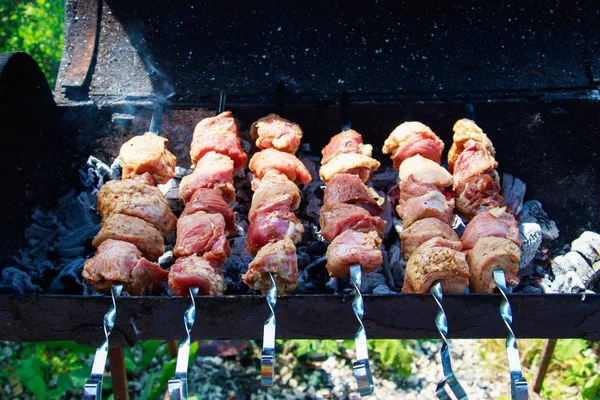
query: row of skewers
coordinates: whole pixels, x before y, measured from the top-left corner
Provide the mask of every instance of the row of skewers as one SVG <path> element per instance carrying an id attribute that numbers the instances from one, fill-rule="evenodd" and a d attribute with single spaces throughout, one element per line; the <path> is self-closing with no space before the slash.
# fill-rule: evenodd
<path id="1" fill-rule="evenodd" d="M 124 179 L 107 182 L 98 192 L 98 210 L 102 217 L 102 228 L 92 243 L 98 252 L 85 263 L 83 275 L 87 282 L 98 291 L 111 292 L 114 304 L 104 318 L 105 340 L 99 348 L 85 392 L 85 398 L 100 398 L 103 371 L 116 309 L 115 299 L 123 290 L 135 295 L 149 294 L 166 279 L 173 296 L 191 296 L 191 303 L 184 316 L 187 337 L 180 344 L 175 377 L 168 384 L 171 399 L 187 399 L 187 366 L 191 331 L 195 318 L 195 295 L 222 295 L 226 288 L 221 266 L 231 253 L 227 236 L 237 234 L 235 215 L 228 203 L 235 200 L 234 171 L 245 168 L 247 155 L 242 148 L 234 118 L 225 108 L 223 97 L 216 116 L 201 120 L 195 129 L 190 149 L 193 172 L 181 181 L 178 194 L 186 206 L 177 220 L 165 197 L 155 185 L 165 183 L 174 176 L 175 158 L 166 148 L 166 140 L 151 132 L 131 139 L 122 146 L 120 154 Z M 396 211 L 402 222 L 395 227 L 400 236 L 402 256 L 407 262 L 403 293 L 432 293 L 440 307 L 436 324 L 444 343 L 442 349 L 443 378 L 438 386 L 438 398 L 468 398 L 452 370 L 447 339 L 448 326 L 442 306 L 443 293 L 464 293 L 467 288 L 476 293 L 492 293 L 497 287 L 504 297 L 501 313 L 510 333 L 507 343 L 513 398 L 527 398 L 527 386 L 521 375 L 516 341 L 510 327 L 512 316 L 505 293 L 507 285 L 515 284 L 520 256 L 518 223 L 505 206 L 501 195 L 493 144 L 473 121 L 464 119 L 455 123 L 447 170 L 440 165 L 444 143 L 426 126 L 417 122 L 407 122 L 397 127 L 384 142 L 383 152 L 390 155 L 400 177 Z M 310 183 L 312 176 L 295 154 L 301 144 L 302 132 L 300 126 L 273 113 L 252 124 L 250 134 L 259 151 L 252 156 L 248 166 L 253 175 L 252 186 L 254 193 L 248 217 L 250 223 L 246 236 L 246 251 L 255 257 L 242 278 L 246 284 L 265 295 L 271 313 L 265 323 L 261 364 L 261 382 L 265 387 L 273 384 L 275 343 L 275 309 L 277 297 L 292 293 L 298 284 L 296 246 L 305 230 L 294 212 L 302 202 L 298 185 Z M 371 175 L 381 164 L 372 157 L 372 149 L 346 121 L 340 134 L 334 135 L 322 150 L 320 177 L 325 184 L 324 202 L 320 215 L 321 236 L 328 242 L 326 267 L 331 277 L 349 277 L 356 290 L 353 309 L 360 326 L 355 337 L 357 359 L 353 365 L 359 391 L 362 397 L 373 393 L 373 382 L 369 364 L 366 333 L 362 321 L 364 306 L 360 292 L 361 273 L 377 270 L 383 259 L 381 248 L 386 222 L 380 218 L 384 198 L 367 185 Z M 175 231 L 178 235 L 172 252 L 176 260 L 167 273 L 157 262 L 164 252 L 164 239 Z M 454 212 L 470 221 L 460 239 L 453 228 L 461 221 Z"/>

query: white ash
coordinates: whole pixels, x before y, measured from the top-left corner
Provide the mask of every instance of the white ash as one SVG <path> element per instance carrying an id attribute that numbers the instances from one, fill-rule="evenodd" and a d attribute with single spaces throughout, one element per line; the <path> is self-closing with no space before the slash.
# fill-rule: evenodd
<path id="1" fill-rule="evenodd" d="M 584 258 L 578 252 L 570 251 L 564 255 L 558 256 L 551 261 L 552 271 L 557 278 L 569 272 L 574 272 L 585 285 L 594 275 L 594 271 Z"/>
<path id="2" fill-rule="evenodd" d="M 599 260 L 600 260 L 600 234 L 590 231 L 586 231 L 578 238 L 572 242 L 571 246 L 571 250 L 576 251 L 582 255 L 591 265 Z"/>
<path id="3" fill-rule="evenodd" d="M 463 234 L 466 227 L 465 223 L 461 217 L 455 214 L 451 225 L 452 229 L 456 232 L 459 237 L 462 237 L 462 233 Z"/>
<path id="4" fill-rule="evenodd" d="M 505 173 L 502 176 L 502 196 L 503 196 L 508 209 L 515 215 L 519 215 L 523 206 L 523 202 L 526 190 L 526 185 L 523 181 L 518 178 L 514 177 L 511 174 Z"/>
<path id="5" fill-rule="evenodd" d="M 557 276 L 551 286 L 552 291 L 559 293 L 578 293 L 585 292 L 586 286 L 583 282 L 578 274 L 574 271 L 569 271 L 564 274 Z"/>
<path id="6" fill-rule="evenodd" d="M 537 200 L 529 200 L 523 204 L 520 220 L 521 224 L 527 222 L 539 224 L 542 230 L 542 237 L 547 240 L 554 240 L 558 238 L 560 233 L 554 221 L 550 219 L 547 213 L 543 210 L 541 202 Z"/>
<path id="7" fill-rule="evenodd" d="M 537 252 L 542 241 L 542 230 L 538 223 L 526 223 L 519 224 L 519 233 L 521 241 L 521 259 L 519 263 L 519 269 L 522 269 L 529 265 L 534 259 Z"/>

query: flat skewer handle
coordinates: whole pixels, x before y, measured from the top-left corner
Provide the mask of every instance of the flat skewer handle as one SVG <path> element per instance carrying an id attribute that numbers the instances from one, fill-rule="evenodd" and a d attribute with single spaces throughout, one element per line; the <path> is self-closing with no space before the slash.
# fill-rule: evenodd
<path id="1" fill-rule="evenodd" d="M 523 376 L 521 366 L 517 342 L 511 325 L 513 319 L 511 307 L 506 294 L 507 290 L 506 281 L 504 271 L 500 270 L 494 270 L 494 280 L 499 290 L 503 297 L 500 307 L 500 313 L 509 331 L 506 342 L 506 348 L 508 359 L 509 368 L 511 380 L 511 396 L 512 400 L 528 400 L 528 386 L 526 381 Z"/>
<path id="2" fill-rule="evenodd" d="M 269 273 L 271 281 L 271 286 L 266 296 L 267 303 L 270 309 L 271 313 L 265 322 L 263 334 L 263 347 L 261 357 L 261 386 L 272 386 L 274 377 L 275 338 L 276 330 L 276 322 L 274 310 L 277 302 L 277 288 L 273 274 Z"/>

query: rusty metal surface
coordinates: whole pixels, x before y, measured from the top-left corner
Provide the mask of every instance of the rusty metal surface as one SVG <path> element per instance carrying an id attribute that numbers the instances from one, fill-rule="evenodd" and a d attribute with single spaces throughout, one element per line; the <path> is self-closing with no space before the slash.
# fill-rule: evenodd
<path id="1" fill-rule="evenodd" d="M 0 340 L 22 341 L 73 340 L 86 345 L 96 346 L 103 338 L 102 317 L 111 301 L 109 297 L 59 296 L 19 296 L 1 295 L 0 300 Z M 511 302 L 514 313 L 514 331 L 519 338 L 581 338 L 600 341 L 600 295 L 536 295 L 532 296 L 511 296 Z M 294 295 L 278 299 L 278 338 L 352 338 L 357 329 L 350 305 L 352 298 L 330 295 Z M 119 311 L 110 342 L 113 347 L 133 345 L 137 340 L 156 339 L 179 339 L 185 334 L 181 318 L 189 302 L 187 297 L 122 297 L 117 300 Z M 370 338 L 438 338 L 439 334 L 434 323 L 437 307 L 432 295 L 408 295 L 384 296 L 366 295 L 364 323 Z M 193 339 L 261 339 L 262 327 L 269 310 L 262 296 L 239 296 L 209 297 L 201 296 L 196 299 L 198 317 L 192 333 Z M 506 334 L 505 326 L 497 311 L 501 299 L 501 295 L 448 295 L 443 299 L 449 326 L 449 338 L 503 338 Z"/>

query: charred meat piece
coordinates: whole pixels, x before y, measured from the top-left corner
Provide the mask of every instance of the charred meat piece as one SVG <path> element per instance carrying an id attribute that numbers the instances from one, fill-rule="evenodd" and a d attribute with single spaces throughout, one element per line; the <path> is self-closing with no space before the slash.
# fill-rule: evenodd
<path id="1" fill-rule="evenodd" d="M 266 294 L 272 285 L 269 273 L 274 274 L 278 295 L 285 295 L 293 292 L 298 284 L 298 273 L 296 247 L 291 239 L 283 239 L 278 241 L 269 243 L 260 249 L 253 261 L 249 264 L 247 273 L 242 275 L 243 281 L 255 290 Z"/>
<path id="2" fill-rule="evenodd" d="M 429 240 L 421 245 L 414 251 L 407 264 L 403 290 L 402 293 L 427 293 L 435 282 L 441 282 L 444 293 L 463 293 L 469 284 L 469 267 L 465 258 L 465 254 L 461 252 L 461 243 L 437 237 Z"/>
<path id="3" fill-rule="evenodd" d="M 401 182 L 412 176 L 415 182 L 417 182 L 422 185 L 434 185 L 441 189 L 452 185 L 452 175 L 445 169 L 435 162 L 419 155 L 415 155 L 405 160 L 400 167 L 399 172 L 399 178 Z"/>
<path id="4" fill-rule="evenodd" d="M 168 202 L 163 194 L 157 187 L 137 182 L 128 178 L 128 180 L 117 180 L 109 181 L 102 186 L 98 193 L 97 206 L 99 212 L 103 220 L 109 216 L 115 214 L 123 214 L 139 218 L 151 224 L 160 231 L 163 236 L 167 236 L 174 232 L 177 219 L 171 210 Z"/>
<path id="5" fill-rule="evenodd" d="M 461 119 L 456 122 L 453 128 L 454 133 L 453 138 L 453 143 L 449 151 L 448 158 L 448 169 L 452 172 L 454 169 L 455 164 L 459 156 L 464 150 L 468 141 L 472 140 L 478 143 L 489 152 L 492 157 L 495 157 L 495 150 L 493 144 L 484 132 L 472 121 L 468 119 Z"/>
<path id="6" fill-rule="evenodd" d="M 397 206 L 396 210 L 403 222 L 403 228 L 407 228 L 412 224 L 418 220 L 428 218 L 436 218 L 447 224 L 451 224 L 454 216 L 454 199 L 449 200 L 437 190 L 433 190 L 421 196 L 413 197 Z"/>
<path id="7" fill-rule="evenodd" d="M 362 136 L 357 132 L 351 129 L 342 132 L 332 137 L 327 145 L 321 150 L 322 156 L 321 164 L 324 165 L 340 154 L 360 154 L 368 157 L 372 157 L 372 146 L 363 144 Z"/>
<path id="8" fill-rule="evenodd" d="M 343 232 L 350 229 L 359 232 L 364 232 L 375 231 L 382 239 L 386 222 L 379 217 L 370 215 L 368 211 L 356 205 L 340 203 L 327 203 L 321 208 L 320 218 L 321 234 L 328 242 L 332 242 L 335 238 Z"/>
<path id="9" fill-rule="evenodd" d="M 164 252 L 164 242 L 160 232 L 149 223 L 139 218 L 122 214 L 113 214 L 104 219 L 101 229 L 92 242 L 93 246 L 97 248 L 106 240 L 111 239 L 128 242 L 133 244 L 141 251 L 142 255 L 151 261 L 156 261 Z"/>
<path id="10" fill-rule="evenodd" d="M 498 164 L 488 150 L 481 144 L 473 140 L 468 140 L 465 144 L 464 149 L 458 157 L 455 163 L 453 180 L 455 188 L 459 186 L 461 182 L 465 182 L 470 178 L 483 174 L 491 173 L 497 168 Z"/>
<path id="11" fill-rule="evenodd" d="M 299 206 L 301 197 L 298 187 L 284 175 L 275 170 L 269 170 L 262 178 L 252 197 L 251 207 L 248 216 L 249 221 L 252 223 L 257 215 L 261 214 L 265 215 L 276 211 L 283 212 L 296 210 Z"/>
<path id="12" fill-rule="evenodd" d="M 326 164 L 322 165 L 319 171 L 319 174 L 322 180 L 326 183 L 336 175 L 342 173 L 357 175 L 363 182 L 369 180 L 373 172 L 379 168 L 380 164 L 377 160 L 363 154 L 346 153 L 335 156 Z"/>
<path id="13" fill-rule="evenodd" d="M 515 218 L 510 212 L 506 211 L 506 207 L 500 207 L 479 212 L 467 225 L 463 233 L 461 240 L 463 247 L 463 251 L 467 251 L 472 249 L 480 239 L 487 237 L 497 237 L 509 239 L 518 246 L 520 246 L 520 239 L 518 223 Z"/>
<path id="14" fill-rule="evenodd" d="M 233 186 L 233 177 L 234 163 L 232 159 L 227 156 L 211 151 L 199 160 L 192 174 L 184 177 L 181 182 L 179 189 L 179 197 L 188 203 L 195 191 L 202 188 L 207 188 L 216 190 L 226 201 L 231 201 L 235 200 L 235 190 Z"/>
<path id="15" fill-rule="evenodd" d="M 118 240 L 108 239 L 100 244 L 95 255 L 86 261 L 83 269 L 82 276 L 93 289 L 100 292 L 108 292 L 113 284 L 124 284 L 124 290 L 133 295 L 142 295 L 152 293 L 167 278 L 168 272 L 164 270 L 158 265 L 143 258 L 142 254 L 134 244 Z"/>
<path id="16" fill-rule="evenodd" d="M 120 156 L 122 167 L 122 175 L 123 179 L 132 178 L 147 172 L 151 174 L 156 184 L 163 184 L 170 180 L 174 175 L 176 160 L 175 156 L 167 150 L 166 145 L 167 139 L 148 132 L 141 136 L 134 137 L 125 143 L 120 150 Z"/>
<path id="17" fill-rule="evenodd" d="M 196 255 L 178 258 L 174 265 L 170 269 L 168 276 L 168 285 L 174 296 L 188 296 L 190 287 L 199 287 L 199 295 L 222 295 L 226 288 L 223 275 L 220 267 L 214 267 L 206 260 Z"/>
<path id="18" fill-rule="evenodd" d="M 290 239 L 295 243 L 300 241 L 304 232 L 304 227 L 292 211 L 278 211 L 267 214 L 259 214 L 255 216 L 248 229 L 247 238 L 246 252 L 254 255 L 269 242 L 279 241 L 285 238 Z"/>
<path id="19" fill-rule="evenodd" d="M 350 174 L 341 173 L 336 175 L 328 181 L 323 198 L 324 204 L 333 203 L 339 203 L 354 204 L 366 209 L 372 216 L 378 216 L 382 214 L 384 210 L 382 206 L 384 199 L 379 196 L 374 190 L 366 186 L 358 176 Z"/>
<path id="20" fill-rule="evenodd" d="M 456 233 L 447 223 L 443 222 L 436 218 L 426 218 L 417 221 L 410 225 L 407 229 L 403 229 L 400 236 L 401 242 L 401 252 L 404 259 L 409 260 L 414 251 L 422 244 L 431 239 L 438 237 L 457 242 L 459 241 L 458 235 Z"/>
<path id="21" fill-rule="evenodd" d="M 234 169 L 239 170 L 243 168 L 247 160 L 247 156 L 242 147 L 239 138 L 237 125 L 230 111 L 226 111 L 216 116 L 207 118 L 200 121 L 195 128 L 190 148 L 190 155 L 193 167 L 195 167 L 198 161 L 208 153 L 212 151 L 227 156 L 234 161 Z"/>
<path id="22" fill-rule="evenodd" d="M 210 253 L 209 257 L 216 262 L 221 261 L 217 264 L 220 266 L 231 253 L 230 247 L 225 234 L 225 222 L 224 217 L 220 214 L 210 214 L 202 212 L 199 212 L 179 218 L 177 225 L 177 240 L 173 252 L 176 257 L 181 257 L 196 254 L 206 256 Z"/>
<path id="23" fill-rule="evenodd" d="M 340 277 L 347 276 L 352 265 L 359 264 L 363 272 L 371 272 L 377 269 L 383 263 L 383 257 L 380 249 L 381 241 L 380 237 L 376 231 L 365 232 L 359 232 L 352 230 L 346 230 L 336 237 L 329 245 L 326 253 L 327 257 L 327 262 L 326 267 L 331 277 Z"/>
<path id="24" fill-rule="evenodd" d="M 289 180 L 297 184 L 301 183 L 305 184 L 311 181 L 311 176 L 309 171 L 299 159 L 292 154 L 273 149 L 267 149 L 254 154 L 250 161 L 249 166 L 250 171 L 254 174 L 254 178 L 252 182 L 252 189 L 256 190 L 266 173 L 270 170 L 274 170 L 287 176 Z"/>
<path id="25" fill-rule="evenodd" d="M 433 161 L 439 165 L 444 144 L 434 132 L 427 126 L 419 122 L 412 121 L 406 122 L 398 126 L 390 135 L 385 142 L 382 150 L 384 154 L 390 154 L 394 164 L 394 168 L 398 170 L 403 162 L 416 154 Z"/>
<path id="26" fill-rule="evenodd" d="M 504 271 L 507 284 L 512 286 L 518 284 L 519 281 L 517 277 L 518 267 L 518 263 L 520 260 L 520 249 L 512 240 L 504 238 L 494 237 L 488 237 L 479 239 L 468 255 L 467 259 L 470 269 L 470 287 L 473 292 L 478 293 L 491 293 L 495 290 L 496 286 L 493 276 L 493 271 L 499 269 Z"/>
<path id="27" fill-rule="evenodd" d="M 291 154 L 295 154 L 300 144 L 302 136 L 302 131 L 299 125 L 282 118 L 275 114 L 270 114 L 253 123 L 250 130 L 250 134 L 251 138 L 256 140 L 256 146 L 262 150 L 270 149 L 274 149 Z"/>
<path id="28" fill-rule="evenodd" d="M 235 215 L 231 208 L 223 199 L 218 192 L 212 189 L 201 188 L 195 191 L 188 203 L 186 205 L 180 217 L 183 217 L 200 212 L 211 214 L 219 214 L 223 216 L 225 223 L 225 230 L 228 235 L 233 235 L 236 233 L 235 222 Z"/>

